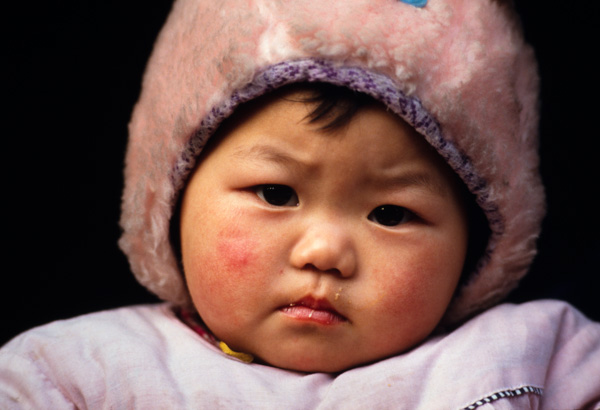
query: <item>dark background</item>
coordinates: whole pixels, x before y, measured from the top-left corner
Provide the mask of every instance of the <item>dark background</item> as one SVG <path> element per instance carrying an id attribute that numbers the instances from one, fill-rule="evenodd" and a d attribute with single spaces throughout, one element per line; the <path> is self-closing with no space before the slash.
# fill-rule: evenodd
<path id="1" fill-rule="evenodd" d="M 5 225 L 1 290 L 0 345 L 18 333 L 42 323 L 103 309 L 157 300 L 134 281 L 126 260 L 117 247 L 122 168 L 129 116 L 139 92 L 142 73 L 154 40 L 170 8 L 171 0 L 75 1 L 22 2 L 21 9 L 4 14 L 8 31 L 1 64 L 6 67 L 3 118 L 3 137 L 8 143 L 3 150 L 5 185 L 3 196 Z M 597 73 L 593 60 L 598 52 L 597 31 L 592 28 L 599 16 L 597 2 L 572 2 L 548 0 L 515 0 L 525 26 L 525 35 L 537 50 L 542 80 L 541 167 L 548 194 L 548 215 L 544 223 L 539 255 L 520 289 L 511 294 L 511 301 L 547 298 L 565 299 L 599 322 L 598 281 L 600 247 L 598 231 L 598 131 Z"/>

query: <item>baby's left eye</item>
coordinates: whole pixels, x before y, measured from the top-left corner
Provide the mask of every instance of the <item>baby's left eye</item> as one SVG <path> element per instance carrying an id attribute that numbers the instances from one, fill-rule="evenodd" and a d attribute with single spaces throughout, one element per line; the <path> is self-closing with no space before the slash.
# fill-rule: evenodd
<path id="1" fill-rule="evenodd" d="M 377 207 L 369 214 L 368 219 L 381 225 L 386 226 L 396 226 L 408 222 L 414 218 L 414 214 L 406 209 L 399 206 L 386 204 Z"/>
<path id="2" fill-rule="evenodd" d="M 278 206 L 297 206 L 299 202 L 298 198 L 294 190 L 290 186 L 275 184 L 271 184 L 267 185 L 259 185 L 253 188 L 259 198 L 271 205 Z"/>

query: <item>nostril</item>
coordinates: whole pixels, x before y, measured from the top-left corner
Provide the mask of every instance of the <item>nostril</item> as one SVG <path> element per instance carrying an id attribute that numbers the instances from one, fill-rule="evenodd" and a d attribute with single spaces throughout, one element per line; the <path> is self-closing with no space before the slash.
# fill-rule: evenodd
<path id="1" fill-rule="evenodd" d="M 315 265 L 308 263 L 302 268 L 303 270 L 312 271 L 320 271 Z"/>
<path id="2" fill-rule="evenodd" d="M 303 268 L 303 270 L 319 272 L 320 273 L 324 273 L 337 275 L 341 275 L 341 274 L 340 270 L 336 268 L 332 268 L 325 270 L 323 270 L 314 265 L 315 264 L 310 264 L 306 264 Z"/>

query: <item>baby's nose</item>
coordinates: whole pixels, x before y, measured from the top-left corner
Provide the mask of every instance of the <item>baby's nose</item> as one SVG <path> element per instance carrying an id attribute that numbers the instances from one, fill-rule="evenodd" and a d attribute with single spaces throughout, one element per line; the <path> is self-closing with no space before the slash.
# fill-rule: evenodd
<path id="1" fill-rule="evenodd" d="M 355 273 L 356 265 L 356 255 L 351 236 L 344 228 L 338 225 L 330 223 L 315 223 L 314 225 L 307 228 L 303 233 L 293 248 L 290 259 L 293 266 L 299 269 L 316 269 L 323 272 L 328 272 L 337 274 L 343 277 L 350 277 Z"/>

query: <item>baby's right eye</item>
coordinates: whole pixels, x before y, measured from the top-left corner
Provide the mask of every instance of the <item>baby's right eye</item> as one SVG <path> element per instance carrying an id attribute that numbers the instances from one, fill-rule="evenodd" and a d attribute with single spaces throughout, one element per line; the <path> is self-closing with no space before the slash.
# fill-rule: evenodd
<path id="1" fill-rule="evenodd" d="M 300 203 L 294 190 L 289 186 L 274 184 L 267 184 L 265 185 L 259 185 L 253 188 L 258 197 L 273 206 L 296 206 Z"/>

